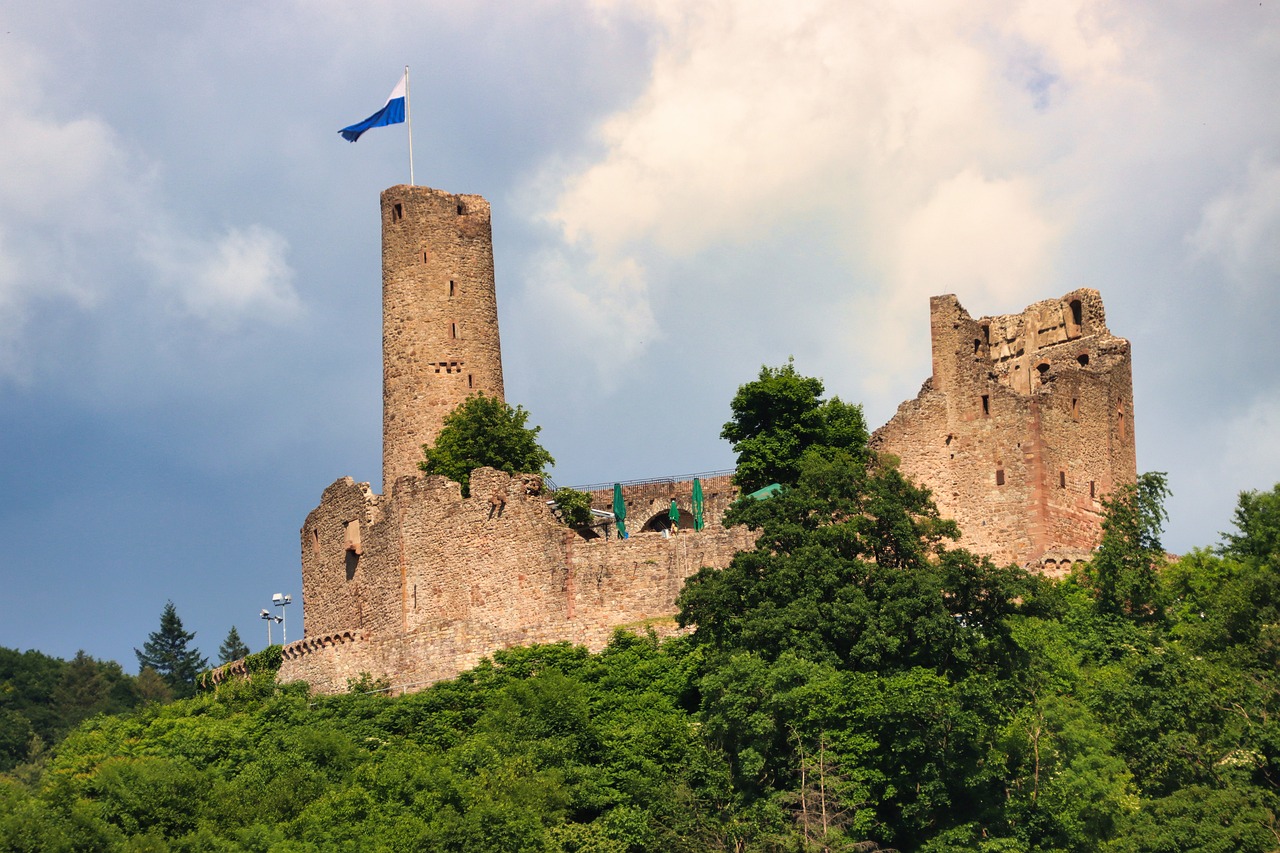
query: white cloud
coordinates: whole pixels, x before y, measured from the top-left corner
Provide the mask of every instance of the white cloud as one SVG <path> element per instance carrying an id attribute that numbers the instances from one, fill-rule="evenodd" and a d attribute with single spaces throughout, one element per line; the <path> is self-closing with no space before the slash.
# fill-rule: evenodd
<path id="1" fill-rule="evenodd" d="M 156 283 L 174 296 L 187 313 L 221 329 L 229 328 L 246 318 L 278 322 L 292 318 L 299 311 L 300 303 L 292 284 L 293 271 L 285 259 L 288 244 L 281 235 L 264 227 L 255 225 L 243 230 L 232 228 L 219 238 L 205 240 L 183 236 L 150 234 L 143 238 L 140 253 L 155 273 Z"/>
<path id="2" fill-rule="evenodd" d="M 572 346 L 579 351 L 608 352 L 608 358 L 597 361 L 599 378 L 611 387 L 618 375 L 610 367 L 635 355 L 643 346 L 654 342 L 659 334 L 649 303 L 645 273 L 634 258 L 620 258 L 609 262 L 569 252 L 547 249 L 535 260 L 529 282 L 529 304 L 538 317 L 538 325 L 545 329 L 563 330 L 566 326 L 580 330 Z M 557 334 L 551 342 L 564 342 Z"/>
<path id="3" fill-rule="evenodd" d="M 1280 165 L 1255 156 L 1241 184 L 1225 189 L 1204 206 L 1198 229 L 1188 239 L 1200 257 L 1210 257 L 1220 264 L 1231 280 L 1246 294 L 1273 288 L 1280 273 Z"/>
<path id="4" fill-rule="evenodd" d="M 164 197 L 159 165 L 136 155 L 121 134 L 99 116 L 69 102 L 69 96 L 53 84 L 53 70 L 38 51 L 7 35 L 0 61 L 0 205 L 0 303 L 7 320 L 0 332 L 0 378 L 29 379 L 38 348 L 71 345 L 40 335 L 33 326 L 39 306 L 81 312 L 140 311 L 150 290 L 158 286 L 178 293 L 186 312 L 222 329 L 239 319 L 283 320 L 297 311 L 298 301 L 290 282 L 292 273 L 283 259 L 287 249 L 282 236 L 255 226 L 228 229 L 222 236 L 206 237 L 188 228 Z M 184 332 L 172 328 L 167 334 L 179 338 Z"/>
<path id="5" fill-rule="evenodd" d="M 1269 488 L 1280 480 L 1280 446 L 1275 439 L 1280 433 L 1280 395 L 1272 394 L 1255 400 L 1242 412 L 1227 422 L 1222 430 L 1223 440 L 1221 454 L 1222 469 L 1220 478 L 1238 489 Z"/>
<path id="6" fill-rule="evenodd" d="M 877 331 L 849 347 L 887 354 L 886 347 L 919 347 L 923 342 L 916 329 L 928 295 L 956 289 L 977 304 L 991 297 L 1007 309 L 1042 296 L 1080 188 L 1069 181 L 1055 191 L 1050 165 L 1076 149 L 1045 135 L 1046 111 L 1081 108 L 1096 94 L 1112 110 L 1136 89 L 1122 65 L 1129 24 L 1107 18 L 1095 2 L 949 2 L 921 5 L 826 2 L 759 4 L 714 0 L 692 5 L 680 0 L 651 0 L 643 5 L 662 34 L 647 91 L 600 126 L 601 156 L 559 176 L 559 191 L 544 212 L 570 246 L 594 254 L 604 270 L 627 266 L 643 276 L 647 252 L 688 259 L 711 247 L 768 241 L 801 218 L 815 223 L 809 236 L 846 252 L 850 263 L 831 282 L 859 281 L 858 292 L 841 291 L 838 283 L 814 283 L 828 292 L 807 294 L 827 304 L 829 312 L 878 317 Z M 659 297 L 666 283 L 644 279 L 630 287 L 637 301 Z M 602 313 L 583 310 L 582 323 L 602 323 Z M 638 334 L 628 335 L 632 351 L 641 350 Z"/>

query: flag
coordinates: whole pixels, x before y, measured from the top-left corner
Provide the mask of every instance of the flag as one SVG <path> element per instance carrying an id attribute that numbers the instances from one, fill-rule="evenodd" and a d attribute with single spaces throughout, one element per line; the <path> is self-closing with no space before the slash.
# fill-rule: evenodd
<path id="1" fill-rule="evenodd" d="M 371 116 L 360 122 L 342 129 L 338 132 L 348 141 L 354 142 L 366 131 L 372 128 L 406 122 L 406 93 L 407 71 L 392 91 L 385 105 Z"/>

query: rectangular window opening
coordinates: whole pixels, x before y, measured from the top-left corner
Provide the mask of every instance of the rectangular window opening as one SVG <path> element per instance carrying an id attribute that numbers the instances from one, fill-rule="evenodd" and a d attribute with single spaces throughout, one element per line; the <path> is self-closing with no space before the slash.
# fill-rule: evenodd
<path id="1" fill-rule="evenodd" d="M 995 476 L 996 486 L 1003 486 L 1005 483 L 1005 473 L 1004 469 L 997 469 Z"/>
<path id="2" fill-rule="evenodd" d="M 424 250 L 423 253 L 422 259 L 424 264 L 429 262 L 428 261 L 428 252 Z"/>
<path id="3" fill-rule="evenodd" d="M 453 298 L 455 294 L 455 281 L 450 279 L 448 286 L 448 297 Z"/>
<path id="4" fill-rule="evenodd" d="M 1090 498 L 1092 499 L 1096 498 L 1096 481 L 1090 481 Z"/>
<path id="5" fill-rule="evenodd" d="M 403 208 L 401 203 L 394 203 L 392 210 L 392 217 L 393 221 L 398 221 L 402 219 L 403 215 Z"/>
<path id="6" fill-rule="evenodd" d="M 1066 489 L 1066 484 L 1065 471 L 1059 471 L 1059 489 Z"/>
<path id="7" fill-rule="evenodd" d="M 982 413 L 983 417 L 989 417 L 990 413 L 989 395 L 981 395 L 981 401 Z"/>
<path id="8" fill-rule="evenodd" d="M 456 323 L 450 323 L 450 332 L 452 340 L 458 338 L 458 331 Z"/>
<path id="9" fill-rule="evenodd" d="M 473 378 L 472 374 L 468 374 L 467 378 L 468 388 L 474 387 Z"/>

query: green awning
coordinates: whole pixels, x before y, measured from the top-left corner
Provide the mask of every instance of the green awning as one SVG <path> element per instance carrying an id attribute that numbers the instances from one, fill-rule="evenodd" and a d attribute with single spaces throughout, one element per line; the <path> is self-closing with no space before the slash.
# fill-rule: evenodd
<path id="1" fill-rule="evenodd" d="M 764 500 L 769 498 L 781 491 L 783 487 L 778 483 L 773 483 L 751 493 L 747 497 L 759 500 Z"/>

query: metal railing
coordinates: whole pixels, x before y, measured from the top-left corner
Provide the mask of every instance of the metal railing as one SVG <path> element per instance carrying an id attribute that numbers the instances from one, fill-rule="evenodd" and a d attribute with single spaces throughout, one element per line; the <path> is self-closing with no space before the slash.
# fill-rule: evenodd
<path id="1" fill-rule="evenodd" d="M 607 482 L 572 486 L 575 490 L 583 492 L 601 491 L 613 488 L 616 483 L 624 487 L 667 483 L 672 484 L 690 481 L 695 478 L 706 479 L 731 475 L 736 472 L 734 468 L 723 470 L 700 472 L 662 477 Z M 546 477 L 543 482 L 548 482 Z"/>

